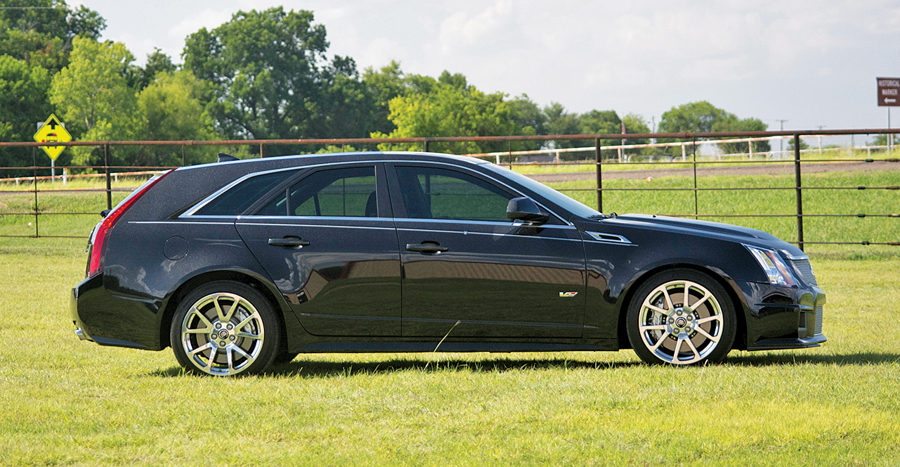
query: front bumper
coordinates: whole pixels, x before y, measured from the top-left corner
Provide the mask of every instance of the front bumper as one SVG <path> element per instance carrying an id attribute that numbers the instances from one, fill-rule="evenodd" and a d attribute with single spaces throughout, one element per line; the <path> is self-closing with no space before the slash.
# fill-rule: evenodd
<path id="1" fill-rule="evenodd" d="M 755 283 L 745 283 L 740 286 L 746 298 L 745 307 L 745 314 L 747 322 L 746 350 L 798 349 L 816 347 L 827 341 L 823 333 L 823 318 L 826 295 L 818 286 L 786 287 Z"/>

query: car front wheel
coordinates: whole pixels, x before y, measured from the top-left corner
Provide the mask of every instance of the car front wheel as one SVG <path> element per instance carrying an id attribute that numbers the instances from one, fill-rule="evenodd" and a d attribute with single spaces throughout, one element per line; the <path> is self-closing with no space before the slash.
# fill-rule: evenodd
<path id="1" fill-rule="evenodd" d="M 706 274 L 688 269 L 674 269 L 656 274 L 640 286 L 629 306 L 626 318 L 627 333 L 633 349 L 642 360 L 650 364 L 663 363 L 678 365 L 689 365 L 721 361 L 730 350 L 734 341 L 737 327 L 735 310 L 730 298 L 722 286 Z"/>
<path id="2" fill-rule="evenodd" d="M 279 322 L 267 300 L 257 291 L 246 284 L 230 281 L 218 281 L 205 284 L 192 291 L 178 306 L 172 324 L 170 338 L 176 358 L 188 372 L 221 376 L 256 373 L 265 369 L 271 362 L 279 345 L 278 339 L 280 335 Z"/>

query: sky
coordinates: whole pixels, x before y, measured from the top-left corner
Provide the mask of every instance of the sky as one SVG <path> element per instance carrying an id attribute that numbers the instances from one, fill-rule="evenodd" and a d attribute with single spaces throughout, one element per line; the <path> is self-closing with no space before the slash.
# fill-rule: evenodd
<path id="1" fill-rule="evenodd" d="M 108 22 L 102 38 L 125 43 L 141 65 L 156 46 L 180 63 L 185 37 L 203 27 L 212 29 L 229 20 L 236 11 L 282 6 L 287 10 L 309 10 L 326 29 L 330 47 L 327 54 L 353 57 L 359 69 L 379 68 L 396 59 L 404 72 L 437 76 L 444 70 L 465 75 L 469 83 L 484 91 L 516 96 L 525 94 L 542 107 L 556 101 L 572 112 L 614 109 L 621 117 L 632 112 L 657 125 L 663 112 L 686 103 L 703 100 L 743 118 L 759 118 L 773 130 L 790 130 L 887 128 L 888 107 L 877 107 L 876 77 L 900 77 L 900 0 L 833 1 L 829 0 L 680 1 L 492 0 L 342 0 L 273 1 L 261 0 L 173 1 L 69 0 L 69 5 L 84 5 L 99 12 Z M 900 109 L 894 109 L 892 127 L 900 127 Z"/>

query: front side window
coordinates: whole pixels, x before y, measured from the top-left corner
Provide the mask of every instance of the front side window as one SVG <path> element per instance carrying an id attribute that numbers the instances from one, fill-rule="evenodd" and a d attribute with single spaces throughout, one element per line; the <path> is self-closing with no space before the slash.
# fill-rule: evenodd
<path id="1" fill-rule="evenodd" d="M 269 216 L 319 216 L 342 217 L 377 217 L 376 179 L 374 166 L 321 170 L 304 178 L 288 188 L 279 196 L 259 211 L 256 215 Z"/>
<path id="2" fill-rule="evenodd" d="M 469 220 L 503 222 L 512 222 L 506 215 L 508 201 L 515 196 L 486 181 L 471 175 L 452 170 L 429 167 L 409 166 L 397 166 L 396 172 L 409 218 Z"/>

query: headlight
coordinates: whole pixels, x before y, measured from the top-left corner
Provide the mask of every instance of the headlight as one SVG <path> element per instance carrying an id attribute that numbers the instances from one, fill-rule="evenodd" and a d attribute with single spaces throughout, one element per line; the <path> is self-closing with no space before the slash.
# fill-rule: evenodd
<path id="1" fill-rule="evenodd" d="M 796 281 L 789 268 L 782 258 L 776 251 L 748 245 L 744 245 L 754 256 L 767 276 L 771 284 L 780 285 L 790 287 L 796 286 Z"/>

